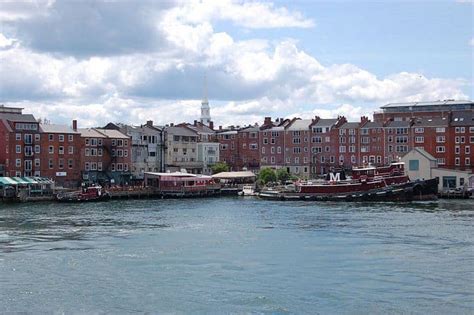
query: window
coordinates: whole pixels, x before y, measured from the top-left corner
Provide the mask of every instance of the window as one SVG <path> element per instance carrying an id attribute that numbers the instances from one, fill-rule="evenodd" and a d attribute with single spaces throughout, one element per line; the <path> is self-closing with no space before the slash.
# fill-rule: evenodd
<path id="1" fill-rule="evenodd" d="M 436 153 L 445 153 L 445 147 L 443 146 L 437 146 L 436 149 Z"/>
<path id="2" fill-rule="evenodd" d="M 27 171 L 31 171 L 32 169 L 32 162 L 34 161 L 30 160 L 25 160 L 24 163 L 24 170 Z"/>
<path id="3" fill-rule="evenodd" d="M 54 165 L 53 160 L 51 159 L 48 160 L 48 165 L 49 169 L 53 169 Z"/>
<path id="4" fill-rule="evenodd" d="M 450 188 L 456 188 L 456 176 L 443 176 L 442 178 L 443 184 L 443 188 L 449 189 Z"/>
<path id="5" fill-rule="evenodd" d="M 90 164 L 91 163 L 87 162 L 85 164 L 85 171 L 90 171 Z M 113 163 L 112 166 L 114 165 Z"/>
<path id="6" fill-rule="evenodd" d="M 296 147 L 294 148 L 293 149 L 293 153 L 297 154 L 301 153 L 301 148 L 297 147 Z"/>
<path id="7" fill-rule="evenodd" d="M 460 159 L 461 158 L 457 157 L 455 159 L 455 165 L 458 166 L 460 165 Z"/>
<path id="8" fill-rule="evenodd" d="M 69 146 L 68 149 L 68 154 L 74 154 L 74 147 L 73 146 Z"/>
<path id="9" fill-rule="evenodd" d="M 73 142 L 73 135 L 68 135 L 68 140 L 69 142 Z"/>
<path id="10" fill-rule="evenodd" d="M 63 146 L 59 146 L 58 151 L 59 154 L 62 155 L 64 154 L 64 147 Z"/>
<path id="11" fill-rule="evenodd" d="M 35 142 L 39 142 L 40 140 L 40 134 L 35 134 Z"/>
<path id="12" fill-rule="evenodd" d="M 345 153 L 346 151 L 346 146 L 339 146 L 339 152 L 341 153 Z"/>
<path id="13" fill-rule="evenodd" d="M 419 160 L 409 160 L 409 170 L 412 171 L 418 171 L 419 169 Z"/>
<path id="14" fill-rule="evenodd" d="M 436 136 L 436 142 L 439 143 L 444 143 L 445 141 L 445 136 Z"/>
<path id="15" fill-rule="evenodd" d="M 422 136 L 419 136 L 415 137 L 415 143 L 424 143 L 424 137 Z"/>
<path id="16" fill-rule="evenodd" d="M 36 154 L 39 154 L 40 152 L 40 145 L 35 145 L 35 149 L 34 149 Z"/>
<path id="17" fill-rule="evenodd" d="M 293 144 L 300 144 L 301 143 L 301 139 L 299 138 L 293 138 Z"/>
<path id="18" fill-rule="evenodd" d="M 445 158 L 437 158 L 437 164 L 440 165 L 445 165 Z"/>
<path id="19" fill-rule="evenodd" d="M 262 154 L 265 154 L 265 147 L 262 147 Z"/>
<path id="20" fill-rule="evenodd" d="M 21 134 L 20 133 L 16 133 L 15 138 L 16 141 L 21 141 Z"/>
<path id="21" fill-rule="evenodd" d="M 40 166 L 40 158 L 39 160 L 38 158 L 34 160 L 34 164 L 35 168 L 41 167 Z"/>
<path id="22" fill-rule="evenodd" d="M 53 134 L 49 134 L 48 137 L 49 141 L 53 141 L 54 139 L 54 135 Z"/>
<path id="23" fill-rule="evenodd" d="M 58 136 L 59 142 L 64 142 L 64 136 L 65 135 L 61 134 Z"/>
<path id="24" fill-rule="evenodd" d="M 470 154 L 470 146 L 466 146 L 465 149 L 465 154 Z"/>
<path id="25" fill-rule="evenodd" d="M 24 151 L 25 156 L 32 156 L 33 154 L 33 150 L 31 146 L 25 146 Z"/>
<path id="26" fill-rule="evenodd" d="M 415 133 L 424 133 L 424 128 L 420 127 L 416 128 L 415 129 Z"/>
<path id="27" fill-rule="evenodd" d="M 62 159 L 59 159 L 58 164 L 59 169 L 63 169 L 64 167 L 64 159 L 60 158 Z"/>
<path id="28" fill-rule="evenodd" d="M 466 166 L 470 166 L 470 159 L 471 158 L 467 157 L 465 159 L 465 164 Z"/>
<path id="29" fill-rule="evenodd" d="M 436 129 L 436 133 L 444 133 L 445 132 L 445 128 L 443 127 L 439 127 L 437 128 Z"/>
<path id="30" fill-rule="evenodd" d="M 21 145 L 16 145 L 16 153 L 21 153 Z"/>
<path id="31" fill-rule="evenodd" d="M 273 155 L 271 158 L 271 163 L 274 164 L 275 164 L 275 158 Z"/>
<path id="32" fill-rule="evenodd" d="M 97 165 L 97 169 L 98 171 L 102 171 L 103 169 L 103 167 L 102 162 L 98 162 Z"/>
<path id="33" fill-rule="evenodd" d="M 33 135 L 31 134 L 25 134 L 24 136 L 24 140 L 25 144 L 32 144 L 33 142 Z"/>
<path id="34" fill-rule="evenodd" d="M 263 138 L 263 144 L 268 144 L 268 138 Z"/>
<path id="35" fill-rule="evenodd" d="M 456 127 L 455 129 L 455 133 L 465 133 L 465 127 Z"/>
<path id="36" fill-rule="evenodd" d="M 49 146 L 48 149 L 49 154 L 53 154 L 54 152 L 54 146 Z"/>
<path id="37" fill-rule="evenodd" d="M 74 167 L 74 160 L 72 159 L 68 159 L 68 168 L 71 169 Z"/>
<path id="38" fill-rule="evenodd" d="M 15 164 L 16 167 L 21 167 L 22 160 L 20 159 L 16 159 Z"/>

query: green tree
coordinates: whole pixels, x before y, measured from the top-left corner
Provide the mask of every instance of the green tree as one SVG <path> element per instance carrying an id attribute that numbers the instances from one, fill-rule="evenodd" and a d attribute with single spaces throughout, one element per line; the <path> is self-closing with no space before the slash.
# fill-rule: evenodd
<path id="1" fill-rule="evenodd" d="M 277 179 L 275 171 L 271 168 L 265 168 L 261 169 L 258 176 L 258 180 L 264 185 L 270 182 L 274 182 Z"/>
<path id="2" fill-rule="evenodd" d="M 213 174 L 216 174 L 221 172 L 225 172 L 229 171 L 229 166 L 224 162 L 218 162 L 212 166 L 212 170 Z"/>
<path id="3" fill-rule="evenodd" d="M 284 184 L 289 178 L 290 180 L 290 175 L 287 170 L 286 168 L 281 168 L 277 170 L 276 173 L 277 180 L 281 182 L 281 184 Z"/>

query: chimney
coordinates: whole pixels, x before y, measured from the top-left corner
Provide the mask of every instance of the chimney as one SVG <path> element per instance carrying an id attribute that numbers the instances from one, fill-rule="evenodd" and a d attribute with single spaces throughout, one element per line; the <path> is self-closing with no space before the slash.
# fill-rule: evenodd
<path id="1" fill-rule="evenodd" d="M 220 131 L 221 129 L 222 131 L 222 126 L 221 125 L 218 127 Z"/>
<path id="2" fill-rule="evenodd" d="M 197 120 L 194 120 L 194 126 L 197 126 Z"/>
<path id="3" fill-rule="evenodd" d="M 77 120 L 73 120 L 72 123 L 72 129 L 75 131 L 77 131 Z"/>
<path id="4" fill-rule="evenodd" d="M 213 130 L 214 130 L 214 123 L 215 122 L 211 121 L 209 123 L 209 128 Z"/>
<path id="5" fill-rule="evenodd" d="M 272 123 L 271 117 L 265 117 L 264 121 L 264 125 L 271 125 Z"/>
<path id="6" fill-rule="evenodd" d="M 174 123 L 170 123 L 170 127 L 173 127 L 174 125 Z"/>
<path id="7" fill-rule="evenodd" d="M 153 121 L 152 120 L 148 120 L 146 123 L 146 126 L 151 127 L 153 127 Z"/>

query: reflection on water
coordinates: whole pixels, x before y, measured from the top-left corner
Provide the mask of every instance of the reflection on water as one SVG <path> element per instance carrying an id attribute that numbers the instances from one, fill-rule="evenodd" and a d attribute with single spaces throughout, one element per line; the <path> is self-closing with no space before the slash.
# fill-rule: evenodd
<path id="1" fill-rule="evenodd" d="M 126 313 L 133 312 L 236 313 L 364 313 L 368 312 L 381 313 L 474 313 L 474 244 L 474 201 L 457 200 L 411 203 L 274 202 L 248 198 L 214 198 L 212 199 L 115 201 L 95 204 L 60 204 L 52 203 L 0 205 L 0 304 L 5 312 L 37 312 Z"/>

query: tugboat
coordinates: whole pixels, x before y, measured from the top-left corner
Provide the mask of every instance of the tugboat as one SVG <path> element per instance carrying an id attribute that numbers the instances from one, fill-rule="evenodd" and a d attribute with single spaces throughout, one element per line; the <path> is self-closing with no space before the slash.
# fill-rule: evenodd
<path id="1" fill-rule="evenodd" d="M 111 199 L 110 193 L 103 191 L 101 186 L 97 185 L 95 186 L 86 187 L 81 190 L 82 191 L 59 194 L 56 197 L 58 202 L 82 202 L 103 201 L 107 201 Z"/>
<path id="2" fill-rule="evenodd" d="M 351 178 L 347 178 L 344 171 L 332 172 L 326 175 L 324 180 L 315 181 L 297 182 L 293 191 L 283 190 L 277 193 L 267 194 L 263 190 L 260 196 L 264 198 L 287 200 L 296 199 L 310 200 L 375 201 L 388 201 L 401 200 L 403 201 L 436 199 L 438 179 L 410 181 L 404 170 L 404 163 L 400 162 L 396 162 L 384 167 L 367 166 L 358 168 L 353 168 Z"/>

